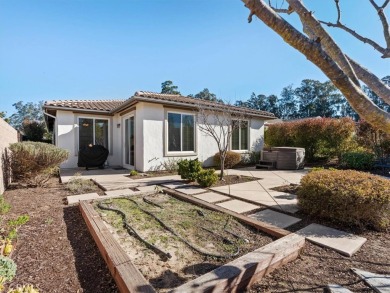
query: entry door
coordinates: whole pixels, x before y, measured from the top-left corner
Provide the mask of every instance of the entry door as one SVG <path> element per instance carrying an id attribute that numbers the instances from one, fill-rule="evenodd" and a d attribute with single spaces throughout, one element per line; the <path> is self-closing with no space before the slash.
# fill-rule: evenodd
<path id="1" fill-rule="evenodd" d="M 124 167 L 130 168 L 133 169 L 135 165 L 135 133 L 134 116 L 129 116 L 131 117 L 124 118 L 124 146 L 123 148 L 124 152 L 123 159 L 123 163 Z"/>

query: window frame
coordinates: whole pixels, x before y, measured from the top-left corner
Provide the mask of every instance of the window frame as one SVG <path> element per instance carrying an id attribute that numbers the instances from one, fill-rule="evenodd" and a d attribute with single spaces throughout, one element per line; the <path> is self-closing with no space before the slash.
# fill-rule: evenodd
<path id="1" fill-rule="evenodd" d="M 111 153 L 111 139 L 110 141 L 111 135 L 110 122 L 110 118 L 101 117 L 93 116 L 95 117 L 87 116 L 77 116 L 77 124 L 78 128 L 77 139 L 77 153 L 80 149 L 80 119 L 89 119 L 93 120 L 93 144 L 95 145 L 96 140 L 95 125 L 95 121 L 98 120 L 104 120 L 108 122 L 107 126 L 108 134 L 107 140 L 109 153 Z"/>
<path id="2" fill-rule="evenodd" d="M 232 124 L 233 122 L 233 121 L 238 122 L 239 122 L 240 125 L 242 121 L 247 123 L 247 149 L 241 149 L 241 124 L 240 126 L 237 130 L 239 131 L 238 136 L 239 134 L 239 140 L 238 145 L 239 143 L 239 149 L 233 149 L 233 133 L 234 129 L 231 129 L 232 132 L 230 142 L 230 149 L 231 151 L 240 152 L 247 152 L 249 151 L 250 141 L 250 120 L 245 119 L 239 120 L 241 119 L 232 119 Z"/>
<path id="3" fill-rule="evenodd" d="M 164 137 L 165 141 L 164 146 L 164 156 L 168 157 L 173 156 L 196 156 L 197 154 L 197 123 L 196 114 L 192 112 L 183 110 L 165 110 L 165 126 L 164 128 L 165 132 Z M 181 150 L 183 147 L 183 132 L 182 134 L 183 129 L 182 124 L 183 126 L 183 115 L 191 116 L 193 117 L 194 125 L 194 150 L 192 151 L 169 151 L 169 132 L 168 115 L 171 114 L 180 114 L 180 144 Z"/>

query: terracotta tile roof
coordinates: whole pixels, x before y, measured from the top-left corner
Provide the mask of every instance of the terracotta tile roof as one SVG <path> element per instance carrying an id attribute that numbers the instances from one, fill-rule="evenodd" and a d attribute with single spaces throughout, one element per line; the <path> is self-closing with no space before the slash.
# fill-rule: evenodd
<path id="1" fill-rule="evenodd" d="M 223 104 L 216 102 L 209 101 L 192 98 L 179 95 L 155 93 L 156 92 L 138 91 L 130 98 L 126 100 L 68 100 L 46 101 L 43 108 L 52 108 L 50 107 L 58 108 L 84 110 L 106 112 L 112 114 L 116 113 L 139 101 L 161 102 L 167 104 L 178 104 L 190 107 L 195 107 L 201 104 L 211 108 L 219 109 Z M 275 115 L 269 112 L 240 107 L 229 105 L 228 107 L 241 113 L 252 116 L 262 117 L 270 119 L 276 119 Z"/>
<path id="2" fill-rule="evenodd" d="M 208 107 L 217 109 L 223 105 L 221 103 L 204 100 L 181 96 L 181 95 L 168 94 L 164 94 L 145 91 L 139 91 L 134 94 L 133 98 L 137 99 L 138 97 L 143 98 L 149 99 L 149 100 L 173 102 L 183 104 L 190 106 L 196 106 L 200 104 L 204 105 Z M 251 109 L 247 108 L 230 105 L 228 107 L 239 112 L 243 112 L 248 115 L 259 116 L 266 117 L 272 119 L 276 119 L 274 114 L 266 111 L 256 110 Z"/>
<path id="3" fill-rule="evenodd" d="M 124 103 L 127 100 L 59 100 L 55 101 L 45 101 L 44 108 L 52 107 L 68 109 L 92 110 L 109 112 Z"/>

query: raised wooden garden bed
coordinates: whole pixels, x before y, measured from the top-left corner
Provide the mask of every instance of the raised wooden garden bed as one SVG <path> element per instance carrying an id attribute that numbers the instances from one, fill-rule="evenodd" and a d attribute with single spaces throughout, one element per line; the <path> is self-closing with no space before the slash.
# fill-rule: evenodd
<path id="1" fill-rule="evenodd" d="M 128 198 L 105 200 L 90 202 L 86 201 L 80 202 L 80 209 L 89 229 L 121 292 L 219 292 L 223 291 L 234 292 L 260 280 L 264 275 L 297 257 L 305 242 L 304 238 L 284 230 L 191 197 L 167 190 L 171 194 L 153 195 L 149 198 L 138 196 Z"/>

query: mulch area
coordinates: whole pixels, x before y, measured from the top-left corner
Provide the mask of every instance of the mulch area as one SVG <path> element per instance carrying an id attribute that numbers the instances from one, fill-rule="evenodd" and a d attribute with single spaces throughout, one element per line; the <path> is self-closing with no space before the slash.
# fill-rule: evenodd
<path id="1" fill-rule="evenodd" d="M 23 214 L 29 214 L 31 220 L 20 229 L 16 250 L 12 257 L 18 265 L 17 274 L 11 285 L 30 283 L 34 285 L 42 292 L 118 292 L 115 284 L 86 226 L 77 206 L 68 206 L 64 204 L 66 196 L 70 194 L 58 182 L 58 178 L 52 178 L 47 188 L 20 188 L 7 190 L 4 194 L 5 198 L 12 206 L 11 211 L 5 216 L 11 219 Z M 334 251 L 314 245 L 308 242 L 298 259 L 285 265 L 264 278 L 260 283 L 252 286 L 247 292 L 323 292 L 323 287 L 330 283 L 337 283 L 355 292 L 373 292 L 349 270 L 357 268 L 383 274 L 390 274 L 390 231 L 382 233 L 339 226 L 335 223 L 317 222 L 357 234 L 368 239 L 361 249 L 351 258 L 345 257 Z M 295 225 L 291 228 L 292 232 L 311 222 L 310 218 Z M 290 190 L 297 186 L 286 186 L 285 191 Z M 304 216 L 297 213 L 299 217 Z"/>
<path id="2" fill-rule="evenodd" d="M 103 292 L 118 292 L 115 284 L 86 226 L 79 210 L 78 206 L 65 206 L 65 197 L 70 194 L 58 182 L 58 178 L 52 178 L 47 188 L 20 188 L 7 190 L 4 194 L 5 200 L 11 204 L 11 209 L 5 218 L 15 218 L 22 214 L 30 215 L 30 221 L 19 229 L 16 250 L 12 257 L 17 265 L 17 274 L 11 285 L 32 284 L 42 292 L 88 292 L 92 293 Z"/>
<path id="3" fill-rule="evenodd" d="M 264 278 L 259 284 L 255 284 L 248 292 L 319 292 L 323 292 L 323 288 L 328 284 L 338 284 L 343 286 L 353 292 L 373 292 L 370 288 L 363 283 L 351 270 L 351 268 L 357 268 L 375 273 L 390 275 L 390 233 L 382 233 L 366 231 L 358 235 L 369 239 L 353 257 L 345 257 L 334 251 L 307 242 L 304 249 L 296 260 L 285 265 Z"/>

